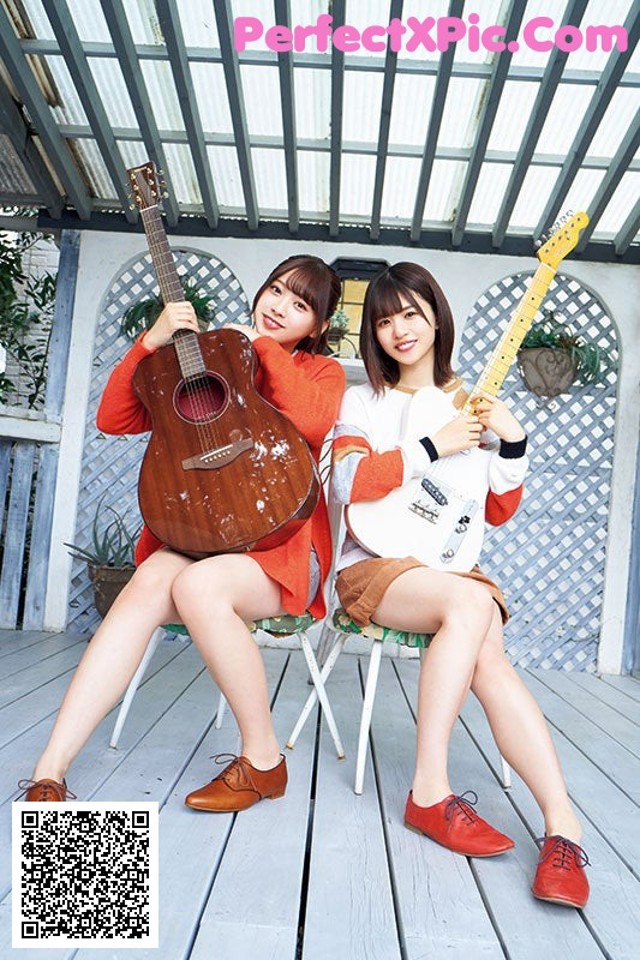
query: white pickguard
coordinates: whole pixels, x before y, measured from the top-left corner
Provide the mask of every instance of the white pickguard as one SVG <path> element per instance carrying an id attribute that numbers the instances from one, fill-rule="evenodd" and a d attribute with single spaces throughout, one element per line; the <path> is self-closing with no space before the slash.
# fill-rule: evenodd
<path id="1" fill-rule="evenodd" d="M 346 522 L 352 536 L 367 550 L 379 556 L 388 557 L 412 556 L 435 569 L 456 572 L 468 572 L 477 563 L 482 547 L 484 532 L 485 501 L 489 488 L 489 472 L 490 452 L 480 447 L 436 461 L 423 476 L 413 478 L 383 498 L 350 504 L 346 512 Z M 430 391 L 417 391 L 409 404 L 404 429 L 404 437 L 416 439 L 433 434 L 452 418 L 450 402 L 444 395 Z"/>

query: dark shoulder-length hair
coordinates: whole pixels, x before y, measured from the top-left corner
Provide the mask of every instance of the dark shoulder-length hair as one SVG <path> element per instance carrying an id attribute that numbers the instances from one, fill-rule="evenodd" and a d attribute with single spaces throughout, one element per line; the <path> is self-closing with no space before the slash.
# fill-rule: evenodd
<path id="1" fill-rule="evenodd" d="M 316 313 L 316 327 L 312 334 L 304 338 L 296 345 L 297 349 L 313 354 L 321 352 L 326 348 L 328 331 L 322 328 L 335 311 L 341 292 L 341 282 L 337 273 L 319 257 L 308 255 L 297 255 L 288 258 L 274 268 L 255 295 L 252 306 L 252 315 L 255 310 L 258 301 L 262 294 L 272 283 L 288 273 L 287 286 L 294 294 L 306 302 Z"/>
<path id="2" fill-rule="evenodd" d="M 454 341 L 454 324 L 450 306 L 443 292 L 433 276 L 423 266 L 410 262 L 400 262 L 385 269 L 370 282 L 365 295 L 360 336 L 360 350 L 368 377 L 376 393 L 381 393 L 385 386 L 394 386 L 399 382 L 400 372 L 398 363 L 387 355 L 379 344 L 376 332 L 376 324 L 382 317 L 389 317 L 401 312 L 403 298 L 424 316 L 416 296 L 427 302 L 433 309 L 436 319 L 434 350 L 434 384 L 441 388 L 454 377 L 451 365 L 451 357 Z"/>

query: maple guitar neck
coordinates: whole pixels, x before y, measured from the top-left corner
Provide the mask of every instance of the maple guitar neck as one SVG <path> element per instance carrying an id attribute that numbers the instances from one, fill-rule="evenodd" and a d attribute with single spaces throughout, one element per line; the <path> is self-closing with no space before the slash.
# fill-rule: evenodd
<path id="1" fill-rule="evenodd" d="M 516 356 L 518 350 L 527 332 L 531 326 L 542 301 L 557 270 L 545 263 L 540 263 L 508 326 L 493 351 L 481 375 L 470 392 L 461 412 L 467 414 L 474 412 L 472 398 L 480 391 L 496 397 Z"/>

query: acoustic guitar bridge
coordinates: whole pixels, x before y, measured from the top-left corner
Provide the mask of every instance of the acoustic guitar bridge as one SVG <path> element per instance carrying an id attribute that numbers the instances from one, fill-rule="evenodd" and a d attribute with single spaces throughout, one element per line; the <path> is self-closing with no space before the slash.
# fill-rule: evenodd
<path id="1" fill-rule="evenodd" d="M 226 465 L 232 462 L 243 453 L 253 448 L 254 442 L 251 437 L 235 441 L 222 447 L 218 447 L 200 454 L 187 458 L 182 461 L 182 466 L 185 470 L 190 469 L 217 469 Z"/>

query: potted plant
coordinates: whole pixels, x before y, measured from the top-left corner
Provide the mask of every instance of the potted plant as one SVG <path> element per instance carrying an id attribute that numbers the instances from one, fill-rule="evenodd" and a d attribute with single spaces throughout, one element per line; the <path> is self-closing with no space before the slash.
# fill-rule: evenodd
<path id="1" fill-rule="evenodd" d="M 572 383 L 586 384 L 599 382 L 606 371 L 605 357 L 597 344 L 588 341 L 553 311 L 543 311 L 542 319 L 534 322 L 524 338 L 518 352 L 518 366 L 525 385 L 538 396 L 552 398 L 568 390 Z"/>
<path id="2" fill-rule="evenodd" d="M 135 302 L 124 313 L 121 322 L 121 332 L 133 340 L 141 333 L 151 327 L 163 309 L 164 304 L 160 296 L 153 296 Z M 212 304 L 214 297 L 203 292 L 193 279 L 187 279 L 183 284 L 184 298 L 193 305 L 201 331 L 205 331 L 213 317 L 213 309 Z"/>
<path id="3" fill-rule="evenodd" d="M 104 500 L 104 496 L 97 506 L 92 525 L 92 548 L 86 548 L 73 544 L 65 543 L 72 557 L 86 561 L 89 577 L 93 584 L 94 592 L 94 604 L 100 615 L 104 617 L 120 592 L 135 572 L 134 549 L 141 527 L 141 523 L 134 532 L 130 532 L 122 516 L 110 506 L 103 508 L 112 518 L 104 525 L 101 519 Z"/>

